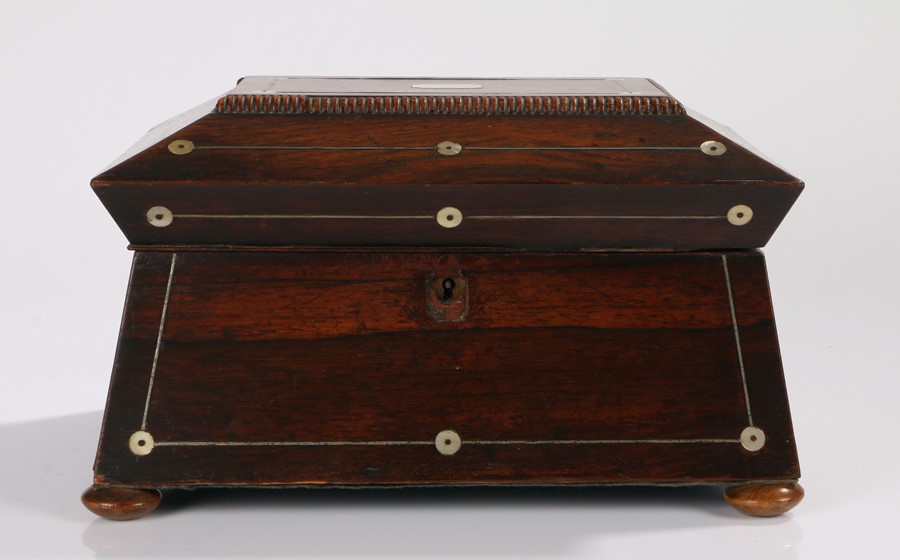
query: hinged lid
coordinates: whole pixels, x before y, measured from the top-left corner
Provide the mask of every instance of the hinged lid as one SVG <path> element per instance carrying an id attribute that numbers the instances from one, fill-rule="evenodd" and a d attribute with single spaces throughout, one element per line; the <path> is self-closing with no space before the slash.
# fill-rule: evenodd
<path id="1" fill-rule="evenodd" d="M 691 113 L 652 80 L 633 78 L 571 79 L 397 79 L 248 77 L 227 94 L 155 129 L 91 184 L 133 245 L 498 247 L 520 249 L 665 249 L 752 248 L 765 244 L 801 191 L 803 184 L 747 147 L 737 136 Z"/>

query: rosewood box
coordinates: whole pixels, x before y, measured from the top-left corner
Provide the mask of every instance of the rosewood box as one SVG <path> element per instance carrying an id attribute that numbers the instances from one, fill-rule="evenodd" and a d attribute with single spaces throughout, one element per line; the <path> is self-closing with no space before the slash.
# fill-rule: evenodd
<path id="1" fill-rule="evenodd" d="M 134 259 L 92 485 L 82 499 L 93 512 L 117 519 L 140 517 L 159 504 L 161 489 L 212 486 L 295 486 L 722 484 L 736 508 L 755 515 L 777 515 L 800 501 L 802 491 L 763 254 L 757 249 L 765 245 L 803 188 L 803 183 L 765 159 L 729 130 L 696 115 L 651 80 L 631 78 L 540 80 L 518 79 L 379 79 L 252 77 L 216 100 L 161 125 L 92 181 L 92 187 L 131 243 Z"/>

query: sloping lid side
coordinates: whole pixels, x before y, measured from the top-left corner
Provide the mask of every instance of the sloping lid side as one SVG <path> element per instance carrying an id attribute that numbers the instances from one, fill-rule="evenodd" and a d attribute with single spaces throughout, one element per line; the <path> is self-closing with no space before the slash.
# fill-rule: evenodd
<path id="1" fill-rule="evenodd" d="M 282 78 L 244 78 L 233 91 L 155 129 L 91 184 L 132 244 L 166 244 L 503 247 L 521 249 L 723 249 L 763 247 L 801 191 L 803 183 L 744 146 L 743 140 L 692 116 L 662 88 L 646 78 L 618 78 L 559 80 L 366 79 Z M 453 228 L 440 221 L 447 211 L 454 217 Z"/>

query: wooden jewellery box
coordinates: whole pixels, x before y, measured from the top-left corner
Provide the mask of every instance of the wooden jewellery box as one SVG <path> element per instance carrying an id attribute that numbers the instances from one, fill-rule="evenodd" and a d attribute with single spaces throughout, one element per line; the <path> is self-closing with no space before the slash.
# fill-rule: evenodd
<path id="1" fill-rule="evenodd" d="M 92 485 L 82 499 L 98 515 L 119 519 L 141 517 L 160 502 L 160 489 L 233 486 L 576 485 L 621 484 L 658 485 L 723 484 L 729 502 L 751 515 L 776 515 L 800 501 L 799 470 L 763 256 L 760 252 L 800 193 L 804 184 L 755 152 L 733 133 L 689 111 L 661 87 L 648 79 L 362 79 L 251 77 L 219 98 L 158 127 L 93 181 L 91 186 L 131 243 L 134 259 Z"/>

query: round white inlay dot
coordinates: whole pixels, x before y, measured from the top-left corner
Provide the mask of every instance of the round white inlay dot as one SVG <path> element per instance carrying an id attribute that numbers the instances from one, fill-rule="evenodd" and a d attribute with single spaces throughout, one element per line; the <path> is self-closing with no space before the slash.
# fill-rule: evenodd
<path id="1" fill-rule="evenodd" d="M 765 444 L 765 433 L 759 428 L 751 426 L 746 428 L 742 431 L 740 439 L 741 441 L 741 445 L 746 449 L 752 452 L 760 450 Z"/>
<path id="2" fill-rule="evenodd" d="M 173 222 L 173 214 L 168 208 L 161 206 L 154 206 L 147 211 L 146 216 L 147 219 L 150 224 L 156 227 L 167 227 Z"/>
<path id="3" fill-rule="evenodd" d="M 733 206 L 728 212 L 727 215 L 728 222 L 736 226 L 742 226 L 750 222 L 753 216 L 753 210 L 748 206 L 741 204 Z"/>
<path id="4" fill-rule="evenodd" d="M 435 439 L 435 444 L 438 451 L 444 455 L 454 455 L 461 447 L 461 438 L 454 430 L 445 430 L 438 433 Z"/>
<path id="5" fill-rule="evenodd" d="M 188 140 L 178 139 L 180 140 L 175 140 L 168 144 L 168 150 L 172 153 L 176 155 L 182 155 L 187 154 L 194 150 L 195 147 L 192 141 Z"/>
<path id="6" fill-rule="evenodd" d="M 700 148 L 703 153 L 707 155 L 714 156 L 721 156 L 727 151 L 727 147 L 723 143 L 716 141 L 706 141 L 701 144 Z"/>
<path id="7" fill-rule="evenodd" d="M 460 225 L 463 219 L 462 211 L 454 207 L 445 207 L 438 211 L 436 218 L 438 224 L 445 228 L 454 228 Z"/>
<path id="8" fill-rule="evenodd" d="M 129 448 L 133 454 L 141 456 L 148 455 L 153 450 L 154 444 L 154 440 L 151 434 L 145 431 L 136 431 L 129 437 Z"/>
<path id="9" fill-rule="evenodd" d="M 449 156 L 453 156 L 458 154 L 463 150 L 462 146 L 458 143 L 451 141 L 443 141 L 434 146 L 439 154 Z"/>

